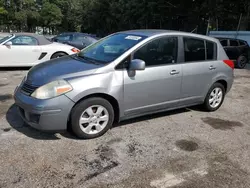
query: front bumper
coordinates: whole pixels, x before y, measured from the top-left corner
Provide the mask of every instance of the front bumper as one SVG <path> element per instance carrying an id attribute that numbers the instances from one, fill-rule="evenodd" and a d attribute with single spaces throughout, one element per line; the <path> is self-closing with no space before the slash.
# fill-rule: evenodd
<path id="1" fill-rule="evenodd" d="M 69 98 L 64 95 L 59 96 L 55 98 L 44 100 L 36 99 L 26 95 L 21 92 L 20 88 L 16 88 L 14 96 L 15 103 L 17 106 L 21 116 L 25 122 L 34 128 L 39 130 L 46 131 L 63 131 L 67 129 L 68 118 L 71 111 L 75 103 L 69 99 Z"/>

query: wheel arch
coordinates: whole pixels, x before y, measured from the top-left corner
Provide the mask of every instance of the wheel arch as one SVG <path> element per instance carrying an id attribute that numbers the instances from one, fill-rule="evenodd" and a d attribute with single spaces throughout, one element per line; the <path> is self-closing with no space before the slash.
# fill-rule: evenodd
<path id="1" fill-rule="evenodd" d="M 227 92 L 228 88 L 228 84 L 226 80 L 224 79 L 220 79 L 218 80 L 214 83 L 219 83 L 223 85 L 226 92 Z"/>
<path id="2" fill-rule="evenodd" d="M 58 53 L 63 53 L 67 55 L 69 55 L 67 52 L 63 51 L 56 51 L 58 52 L 54 52 L 50 57 L 51 60 L 53 56 Z"/>
<path id="3" fill-rule="evenodd" d="M 120 107 L 118 102 L 117 99 L 116 99 L 112 96 L 108 94 L 104 93 L 92 93 L 94 94 L 90 94 L 85 96 L 81 98 L 77 101 L 76 101 L 74 106 L 72 108 L 68 117 L 68 127 L 69 129 L 69 125 L 71 114 L 72 111 L 75 106 L 84 100 L 95 97 L 102 98 L 106 100 L 112 105 L 114 112 L 114 123 L 118 123 L 120 119 Z"/>

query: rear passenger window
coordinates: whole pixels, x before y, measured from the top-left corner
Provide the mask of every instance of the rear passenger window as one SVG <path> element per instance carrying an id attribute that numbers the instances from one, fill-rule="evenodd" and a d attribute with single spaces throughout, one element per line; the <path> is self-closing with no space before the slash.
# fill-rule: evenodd
<path id="1" fill-rule="evenodd" d="M 184 46 L 185 58 L 185 62 L 201 61 L 205 61 L 206 60 L 205 53 L 205 44 L 204 40 L 197 39 L 191 38 L 185 38 L 184 36 Z"/>
<path id="2" fill-rule="evenodd" d="M 164 65 L 174 63 L 176 63 L 177 58 L 177 54 L 178 46 L 177 48 L 178 42 L 178 41 L 177 37 L 164 37 L 162 38 L 153 40 L 144 46 L 134 53 L 134 59 L 140 59 L 145 61 L 146 65 L 147 66 L 151 66 Z"/>
<path id="3" fill-rule="evenodd" d="M 230 46 L 239 46 L 238 41 L 236 40 L 230 40 Z"/>
<path id="4" fill-rule="evenodd" d="M 207 56 L 207 60 L 215 60 L 217 59 L 216 55 L 217 57 L 217 47 L 216 43 L 208 41 L 206 41 L 206 46 Z"/>

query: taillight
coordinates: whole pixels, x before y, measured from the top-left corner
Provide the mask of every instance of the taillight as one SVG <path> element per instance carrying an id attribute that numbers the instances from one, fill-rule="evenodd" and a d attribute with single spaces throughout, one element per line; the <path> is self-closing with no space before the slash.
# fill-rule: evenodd
<path id="1" fill-rule="evenodd" d="M 223 62 L 233 69 L 234 69 L 234 62 L 231 60 L 223 60 Z"/>
<path id="2" fill-rule="evenodd" d="M 75 53 L 81 52 L 80 51 L 80 50 L 76 48 L 72 48 L 71 51 Z"/>

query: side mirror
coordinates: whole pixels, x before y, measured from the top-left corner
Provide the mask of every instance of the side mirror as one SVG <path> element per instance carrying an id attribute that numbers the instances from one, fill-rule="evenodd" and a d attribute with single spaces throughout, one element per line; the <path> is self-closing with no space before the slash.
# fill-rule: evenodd
<path id="1" fill-rule="evenodd" d="M 11 46 L 12 44 L 12 42 L 10 41 L 7 42 L 3 45 L 7 46 Z"/>
<path id="2" fill-rule="evenodd" d="M 139 59 L 135 59 L 131 61 L 129 66 L 129 70 L 145 70 L 146 63 L 145 62 L 145 61 Z"/>

